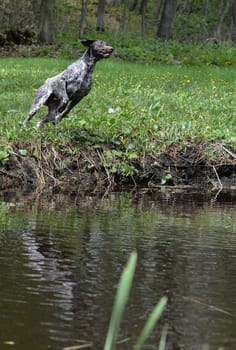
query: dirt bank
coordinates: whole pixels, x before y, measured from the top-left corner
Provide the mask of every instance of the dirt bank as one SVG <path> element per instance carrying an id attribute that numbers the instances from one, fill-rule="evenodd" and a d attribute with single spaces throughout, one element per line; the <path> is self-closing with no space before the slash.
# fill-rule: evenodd
<path id="1" fill-rule="evenodd" d="M 11 152 L 8 160 L 0 166 L 0 190 L 16 188 L 26 189 L 42 189 L 46 187 L 69 186 L 67 187 L 76 186 L 78 190 L 92 192 L 98 190 L 115 190 L 127 187 L 143 187 L 154 188 L 162 186 L 206 188 L 214 189 L 227 188 L 236 188 L 236 159 L 235 155 L 231 150 L 221 147 L 219 154 L 214 154 L 214 162 L 206 154 L 206 145 L 202 144 L 184 146 L 182 147 L 171 147 L 164 153 L 157 155 L 143 155 L 127 164 L 133 172 L 124 174 L 121 170 L 121 160 L 117 159 L 113 159 L 108 162 L 106 158 L 107 150 L 103 148 L 89 149 L 80 149 L 79 154 L 73 155 L 70 149 L 56 150 L 53 146 L 38 150 L 32 144 L 27 148 L 27 152 L 22 153 L 17 147 Z"/>

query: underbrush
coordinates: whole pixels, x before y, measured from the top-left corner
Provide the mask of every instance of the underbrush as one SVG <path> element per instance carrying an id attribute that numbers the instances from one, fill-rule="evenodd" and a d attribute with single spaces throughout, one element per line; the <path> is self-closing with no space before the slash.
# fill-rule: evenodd
<path id="1" fill-rule="evenodd" d="M 47 124 L 43 136 L 36 127 L 36 121 L 40 114 L 35 116 L 30 123 L 27 129 L 22 129 L 22 123 L 27 114 L 37 89 L 44 81 L 48 77 L 56 74 L 65 68 L 71 61 L 63 59 L 21 58 L 1 59 L 0 74 L 1 88 L 0 123 L 1 143 L 0 154 L 0 162 L 6 161 L 12 150 L 17 148 L 22 156 L 29 155 L 37 156 L 35 149 L 52 145 L 57 149 L 69 149 L 72 154 L 78 154 L 82 148 L 103 149 L 102 160 L 106 168 L 112 173 L 120 172 L 125 176 L 132 175 L 134 171 L 134 162 L 148 154 L 157 157 L 162 153 L 173 147 L 187 149 L 190 145 L 205 144 L 204 151 L 210 162 L 217 163 L 222 155 L 222 162 L 227 162 L 227 157 L 230 157 L 230 163 L 235 162 L 236 140 L 234 73 L 234 69 L 230 67 L 170 65 L 160 65 L 138 64 L 111 59 L 98 63 L 94 73 L 94 85 L 89 95 L 71 111 L 70 115 L 57 126 Z M 43 117 L 45 110 L 40 112 Z"/>
<path id="2" fill-rule="evenodd" d="M 159 64 L 193 66 L 197 66 L 208 65 L 206 66 L 232 67 L 236 67 L 236 49 L 228 42 L 216 43 L 210 39 L 208 41 L 201 43 L 186 42 L 182 43 L 175 40 L 171 40 L 167 42 L 163 42 L 154 37 L 143 38 L 140 34 L 130 33 L 122 33 L 110 30 L 105 33 L 98 33 L 92 29 L 84 36 L 92 39 L 94 38 L 104 40 L 115 48 L 113 57 L 127 62 L 131 62 L 154 65 Z M 79 39 L 76 31 L 76 34 L 69 31 L 63 31 L 56 40 L 54 45 L 41 45 L 37 44 L 25 46 L 23 45 L 15 45 L 0 48 L 0 56 L 17 57 L 27 57 L 56 58 L 74 60 L 83 53 L 83 48 L 79 43 Z"/>
<path id="3" fill-rule="evenodd" d="M 150 38 L 144 39 L 140 37 L 131 36 L 127 37 L 118 37 L 118 38 L 111 36 L 107 40 L 112 43 L 114 42 L 114 46 L 116 47 L 116 56 L 124 60 L 135 62 L 154 64 L 156 63 L 167 64 L 180 64 L 189 66 L 196 65 L 236 66 L 236 60 L 235 49 L 227 43 L 217 44 L 212 43 L 212 42 L 200 44 L 184 43 L 180 43 L 176 41 L 163 42 L 159 41 L 154 38 Z"/>
<path id="4" fill-rule="evenodd" d="M 180 64 L 188 66 L 197 65 L 230 66 L 236 66 L 236 51 L 231 42 L 225 42 L 217 43 L 214 38 L 210 38 L 204 42 L 199 42 L 195 43 L 191 41 L 180 42 L 176 40 L 171 40 L 164 42 L 159 40 L 155 37 L 151 36 L 143 37 L 138 33 L 132 32 L 121 33 L 120 31 L 109 29 L 110 30 L 99 34 L 95 29 L 95 27 L 91 27 L 87 34 L 86 32 L 84 37 L 100 39 L 106 41 L 115 48 L 114 56 L 125 61 L 140 63 L 155 64 Z M 76 33 L 69 31 L 62 31 L 56 41 L 56 50 L 52 47 L 43 47 L 35 51 L 35 55 L 44 56 L 48 56 L 55 55 L 66 58 L 77 57 L 79 48 L 79 40 Z"/>

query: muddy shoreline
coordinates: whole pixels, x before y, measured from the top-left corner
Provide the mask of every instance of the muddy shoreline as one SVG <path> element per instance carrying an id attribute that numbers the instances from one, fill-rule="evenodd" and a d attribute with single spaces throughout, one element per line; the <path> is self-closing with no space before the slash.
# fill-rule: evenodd
<path id="1" fill-rule="evenodd" d="M 22 155 L 19 148 L 14 149 L 5 163 L 0 165 L 0 190 L 15 189 L 40 190 L 47 188 L 58 187 L 69 188 L 73 187 L 80 191 L 93 192 L 98 190 L 101 191 L 117 190 L 127 188 L 157 188 L 166 186 L 176 188 L 194 188 L 215 190 L 222 189 L 236 189 L 236 161 L 234 153 L 230 151 L 225 152 L 224 156 L 217 157 L 217 161 L 211 162 L 206 155 L 203 145 L 194 145 L 184 150 L 177 147 L 171 147 L 168 151 L 157 156 L 153 155 L 143 155 L 129 164 L 134 170 L 133 174 L 125 175 L 119 170 L 119 165 L 117 160 L 113 160 L 116 164 L 116 171 L 114 172 L 114 164 L 105 162 L 105 149 L 81 149 L 78 155 L 72 155 L 69 149 L 57 150 L 52 146 L 36 152 L 32 146 L 26 151 L 27 155 Z"/>

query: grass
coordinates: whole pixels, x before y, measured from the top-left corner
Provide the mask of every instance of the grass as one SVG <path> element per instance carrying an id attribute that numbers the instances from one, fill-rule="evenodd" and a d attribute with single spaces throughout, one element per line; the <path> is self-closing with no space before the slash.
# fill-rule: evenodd
<path id="1" fill-rule="evenodd" d="M 137 260 L 137 253 L 133 252 L 130 256 L 128 262 L 121 275 L 119 285 L 117 292 L 110 322 L 105 343 L 104 350 L 115 350 L 116 348 L 118 335 L 120 330 L 121 323 L 130 292 L 135 271 Z M 161 316 L 167 303 L 167 297 L 163 296 L 153 310 L 146 322 L 140 334 L 134 347 L 134 350 L 141 350 L 144 344 L 149 336 L 153 330 L 158 320 Z M 167 329 L 166 325 L 163 330 L 158 350 L 164 350 L 166 341 Z"/>
<path id="2" fill-rule="evenodd" d="M 33 118 L 27 129 L 21 128 L 21 124 L 27 114 L 37 89 L 47 77 L 54 75 L 65 68 L 72 61 L 67 59 L 39 58 L 2 58 L 0 62 L 1 101 L 0 110 L 0 128 L 1 138 L 0 161 L 4 161 L 12 148 L 16 146 L 24 153 L 28 144 L 49 144 L 53 143 L 55 147 L 69 147 L 76 152 L 82 146 L 105 147 L 104 161 L 111 171 L 116 171 L 116 160 L 122 160 L 121 172 L 127 175 L 132 172 L 132 168 L 129 164 L 143 154 L 153 154 L 157 155 L 173 145 L 205 142 L 209 144 L 209 156 L 214 159 L 214 153 L 215 145 L 222 145 L 235 152 L 236 148 L 235 79 L 235 69 L 229 66 L 219 67 L 211 65 L 189 66 L 179 64 L 171 65 L 156 65 L 132 63 L 111 59 L 98 63 L 94 75 L 94 85 L 91 92 L 70 114 L 69 118 L 65 119 L 57 126 L 47 124 L 43 138 L 35 126 L 37 117 Z"/>

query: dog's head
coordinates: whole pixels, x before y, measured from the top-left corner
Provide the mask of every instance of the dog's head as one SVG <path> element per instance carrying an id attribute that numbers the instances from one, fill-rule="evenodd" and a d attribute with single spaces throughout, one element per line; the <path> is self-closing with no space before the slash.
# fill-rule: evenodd
<path id="1" fill-rule="evenodd" d="M 93 56 L 97 58 L 97 59 L 108 58 L 109 58 L 113 51 L 113 49 L 112 47 L 107 45 L 105 41 L 99 40 L 81 40 L 81 43 L 85 46 L 89 47 L 92 51 Z"/>

